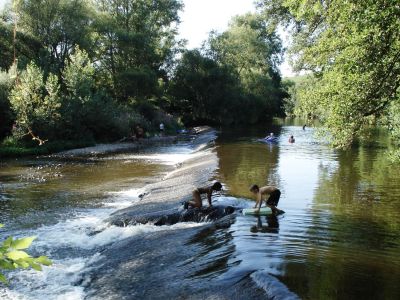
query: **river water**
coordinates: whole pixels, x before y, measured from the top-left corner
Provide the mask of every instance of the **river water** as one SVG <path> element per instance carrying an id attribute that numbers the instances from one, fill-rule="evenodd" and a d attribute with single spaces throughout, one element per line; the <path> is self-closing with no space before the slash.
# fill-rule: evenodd
<path id="1" fill-rule="evenodd" d="M 168 241 L 170 236 L 181 240 L 179 254 L 169 253 L 176 257 L 186 251 L 194 254 L 178 266 L 186 271 L 183 279 L 178 276 L 169 278 L 170 287 L 164 298 L 267 299 L 400 299 L 400 167 L 388 163 L 386 155 L 387 138 L 377 131 L 375 140 L 346 151 L 336 151 L 314 138 L 314 128 L 302 129 L 302 123 L 286 121 L 259 128 L 223 129 L 219 132 L 214 145 L 206 150 L 217 163 L 209 175 L 209 180 L 218 179 L 224 184 L 225 196 L 216 197 L 215 202 L 246 207 L 253 205 L 248 189 L 251 184 L 278 186 L 282 192 L 279 207 L 286 213 L 277 217 L 248 217 L 238 213 L 231 227 L 201 231 L 203 224 L 189 223 L 158 227 L 151 225 L 121 227 L 110 226 L 105 220 L 114 212 L 134 204 L 141 208 L 142 195 L 158 182 L 165 179 L 187 161 L 203 154 L 186 142 L 153 148 L 143 152 L 68 159 L 58 157 L 1 161 L 0 169 L 0 222 L 6 224 L 6 228 L 0 233 L 2 238 L 10 234 L 17 236 L 38 235 L 32 247 L 33 254 L 47 254 L 55 264 L 41 272 L 26 270 L 9 273 L 10 286 L 1 289 L 0 296 L 7 299 L 120 299 L 157 298 L 145 293 L 140 295 L 129 291 L 122 294 L 98 293 L 96 265 L 107 250 L 124 241 L 135 245 L 137 253 L 148 252 L 159 245 L 151 239 Z M 149 266 L 145 275 L 128 279 L 143 287 L 156 275 Z M 277 144 L 264 144 L 256 140 L 272 131 L 280 138 Z M 123 262 L 135 259 L 152 260 L 145 255 L 134 254 Z M 200 289 L 207 282 L 210 290 L 204 294 Z M 147 203 L 161 209 L 166 203 Z M 289 135 L 294 135 L 296 143 L 288 144 Z M 100 287 L 108 291 L 113 288 L 110 283 Z M 178 193 L 179 185 L 170 191 Z M 175 200 L 169 207 L 179 206 Z M 149 239 L 142 245 L 145 235 Z M 191 289 L 198 291 L 191 296 Z"/>

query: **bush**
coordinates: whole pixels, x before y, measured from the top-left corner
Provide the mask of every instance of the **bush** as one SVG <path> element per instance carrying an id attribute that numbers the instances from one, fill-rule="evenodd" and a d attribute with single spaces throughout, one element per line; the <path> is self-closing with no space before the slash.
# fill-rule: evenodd
<path id="1" fill-rule="evenodd" d="M 25 71 L 20 74 L 19 83 L 15 85 L 10 95 L 10 100 L 12 107 L 16 114 L 16 119 L 17 131 L 21 138 L 29 133 L 33 136 L 33 133 L 40 133 L 41 136 L 49 137 L 54 136 L 54 127 L 61 118 L 59 110 L 61 105 L 61 100 L 59 96 L 59 87 L 58 80 L 55 75 L 50 74 L 46 80 L 44 80 L 43 72 L 34 63 L 30 63 Z"/>
<path id="2" fill-rule="evenodd" d="M 0 245 L 0 269 L 9 270 L 13 270 L 19 268 L 27 269 L 28 268 L 33 268 L 34 270 L 41 271 L 42 269 L 42 265 L 48 266 L 53 263 L 45 256 L 34 257 L 30 256 L 27 252 L 23 251 L 28 248 L 36 237 L 29 237 L 18 239 L 16 239 L 10 236 L 4 241 Z M 7 279 L 4 275 L 0 273 L 0 279 L 3 283 L 7 283 Z M 0 227 L 4 227 L 1 223 Z"/>

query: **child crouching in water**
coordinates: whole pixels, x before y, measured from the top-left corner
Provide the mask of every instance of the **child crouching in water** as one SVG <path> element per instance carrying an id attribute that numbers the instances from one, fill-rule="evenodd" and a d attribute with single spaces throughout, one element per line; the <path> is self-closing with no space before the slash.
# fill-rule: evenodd
<path id="1" fill-rule="evenodd" d="M 189 206 L 196 208 L 201 208 L 202 206 L 202 202 L 201 195 L 206 193 L 209 206 L 210 207 L 212 207 L 211 199 L 213 191 L 221 191 L 223 185 L 219 182 L 215 182 L 212 186 L 208 187 L 203 187 L 195 189 L 192 193 L 193 197 L 193 200 L 185 202 L 184 206 L 185 210 L 189 208 Z"/>
<path id="2" fill-rule="evenodd" d="M 273 186 L 266 186 L 259 188 L 258 185 L 254 184 L 250 189 L 250 190 L 256 197 L 256 203 L 254 207 L 256 209 L 258 205 L 258 210 L 256 211 L 259 211 L 261 207 L 263 199 L 263 196 L 265 196 L 269 195 L 268 200 L 266 198 L 266 206 L 270 208 L 271 208 L 272 213 L 277 214 L 284 212 L 278 209 L 277 208 L 281 193 L 279 189 Z"/>

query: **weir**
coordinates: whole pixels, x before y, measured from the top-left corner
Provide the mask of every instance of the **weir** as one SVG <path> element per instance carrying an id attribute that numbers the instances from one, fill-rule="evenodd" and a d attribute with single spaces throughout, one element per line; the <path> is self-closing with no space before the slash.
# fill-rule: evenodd
<path id="1" fill-rule="evenodd" d="M 216 197 L 218 203 L 209 208 L 183 210 L 179 207 L 181 202 L 191 199 L 194 188 L 211 184 L 213 176 L 218 166 L 218 157 L 216 156 L 214 143 L 216 134 L 214 130 L 204 128 L 190 141 L 194 153 L 161 178 L 145 187 L 146 194 L 132 205 L 113 213 L 107 221 L 112 225 L 130 228 L 152 225 L 156 225 L 160 230 L 148 232 L 140 237 L 134 236 L 116 242 L 105 249 L 91 271 L 83 276 L 89 279 L 85 289 L 89 298 L 128 299 L 172 299 L 178 297 L 200 299 L 219 296 L 223 299 L 239 298 L 244 299 L 252 298 L 259 299 L 265 298 L 266 292 L 251 277 L 244 274 L 229 283 L 217 280 L 211 282 L 207 276 L 204 277 L 200 274 L 217 274 L 221 264 L 228 267 L 228 258 L 235 247 L 233 237 L 229 232 L 229 227 L 234 223 L 237 216 L 235 211 L 249 205 L 248 201 L 224 196 Z M 220 234 L 226 235 L 221 241 L 215 240 Z M 188 227 L 173 227 L 180 224 L 187 224 Z M 150 159 L 149 154 L 143 159 Z M 153 160 L 160 159 L 156 155 Z M 190 224 L 198 224 L 202 226 L 194 226 Z M 274 292 L 280 291 L 278 287 Z"/>
<path id="2" fill-rule="evenodd" d="M 234 213 L 235 208 L 231 206 L 222 206 L 217 206 L 198 208 L 191 208 L 186 210 L 178 209 L 173 209 L 165 211 L 161 211 L 146 213 L 139 215 L 134 215 L 130 217 L 130 213 L 125 213 L 111 218 L 110 224 L 123 227 L 131 225 L 144 224 L 152 224 L 158 226 L 167 225 L 171 225 L 182 222 L 211 222 L 217 220 Z"/>

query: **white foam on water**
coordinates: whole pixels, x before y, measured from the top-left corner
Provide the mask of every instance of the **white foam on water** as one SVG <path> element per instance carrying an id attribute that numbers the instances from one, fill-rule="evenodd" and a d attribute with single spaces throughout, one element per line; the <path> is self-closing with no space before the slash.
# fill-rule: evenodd
<path id="1" fill-rule="evenodd" d="M 171 226 L 157 226 L 149 224 L 121 227 L 98 222 L 100 221 L 94 218 L 91 220 L 86 219 L 82 222 L 83 227 L 76 226 L 76 224 L 68 224 L 68 222 L 59 226 L 54 226 L 51 231 L 49 230 L 45 230 L 39 234 L 39 239 L 35 241 L 35 246 L 45 250 L 49 245 L 56 243 L 58 247 L 72 247 L 87 250 L 107 245 L 136 235 L 165 230 L 171 230 L 190 227 L 199 226 L 199 223 L 178 223 Z M 83 225 L 88 221 L 94 221 L 88 226 Z M 90 234 L 95 231 L 100 231 L 96 234 Z M 88 230 L 88 228 L 92 228 L 92 230 Z M 59 239 L 61 235 L 63 239 Z"/>
<path id="2" fill-rule="evenodd" d="M 110 192 L 107 194 L 118 196 L 122 196 L 132 198 L 132 199 L 137 198 L 141 195 L 145 193 L 145 189 L 129 189 L 125 190 L 116 192 Z"/>
<path id="3" fill-rule="evenodd" d="M 0 291 L 0 299 L 17 299 L 76 300 L 85 299 L 85 294 L 82 282 L 90 279 L 82 277 L 99 258 L 99 251 L 104 247 L 112 243 L 137 235 L 167 230 L 174 230 L 202 226 L 202 223 L 180 223 L 170 226 L 157 226 L 149 224 L 123 227 L 114 226 L 104 222 L 116 208 L 129 206 L 133 201 L 137 201 L 144 190 L 139 188 L 116 193 L 110 198 L 111 202 L 106 202 L 104 208 L 91 209 L 78 213 L 74 218 L 62 221 L 54 225 L 42 226 L 34 230 L 25 231 L 20 235 L 27 236 L 33 235 L 38 237 L 33 243 L 30 250 L 48 256 L 53 262 L 52 266 L 44 267 L 42 273 L 31 270 L 18 270 L 10 273 L 12 285 Z M 69 257 L 65 259 L 54 259 L 55 255 L 61 249 L 74 253 L 77 257 Z M 126 196 L 129 200 L 124 200 Z"/>
<path id="4" fill-rule="evenodd" d="M 137 159 L 151 161 L 158 163 L 161 163 L 167 165 L 175 165 L 180 164 L 190 159 L 199 157 L 200 156 L 204 155 L 204 152 L 195 152 L 191 149 L 187 148 L 183 148 L 179 150 L 181 151 L 175 151 L 172 153 L 156 153 L 146 154 L 130 155 L 129 158 L 132 159 Z"/>
<path id="5" fill-rule="evenodd" d="M 292 292 L 281 282 L 276 278 L 268 273 L 268 272 L 264 270 L 260 270 L 251 274 L 250 276 L 255 283 L 267 293 L 268 299 L 281 300 L 301 300 L 296 294 Z"/>
<path id="6" fill-rule="evenodd" d="M 50 300 L 77 300 L 84 299 L 86 295 L 83 286 L 90 281 L 89 277 L 84 277 L 91 268 L 91 266 L 95 266 L 101 255 L 97 251 L 95 254 L 88 257 L 69 258 L 60 260 L 53 260 L 53 265 L 48 267 L 43 267 L 43 272 L 38 272 L 31 270 L 19 270 L 11 273 L 12 290 L 6 289 L 0 292 L 1 298 L 13 300 L 17 299 Z M 148 233 L 168 230 L 175 230 L 202 226 L 202 223 L 187 222 L 189 223 L 178 223 L 171 226 L 158 226 L 146 224 L 142 225 L 124 227 L 110 226 L 103 231 L 93 236 L 71 234 L 71 236 L 58 231 L 40 236 L 40 240 L 34 243 L 35 248 L 45 247 L 51 243 L 58 246 L 67 245 L 86 249 L 118 241 L 133 236 Z"/>
<path id="7" fill-rule="evenodd" d="M 125 190 L 116 192 L 110 192 L 107 194 L 113 197 L 106 200 L 103 204 L 104 207 L 119 209 L 122 209 L 128 207 L 134 203 L 140 200 L 140 196 L 145 194 L 146 193 L 145 189 L 129 189 Z"/>
<path id="8" fill-rule="evenodd" d="M 49 267 L 44 267 L 42 272 L 38 272 L 31 270 L 21 270 L 13 273 L 9 281 L 12 283 L 13 290 L 5 289 L 2 299 L 25 299 L 40 300 L 44 299 L 49 300 L 79 300 L 85 298 L 84 286 L 76 284 L 80 282 L 85 282 L 84 273 L 88 271 L 88 266 L 100 259 L 100 254 L 97 253 L 89 258 L 76 258 L 60 260 L 53 260 L 53 265 Z"/>

